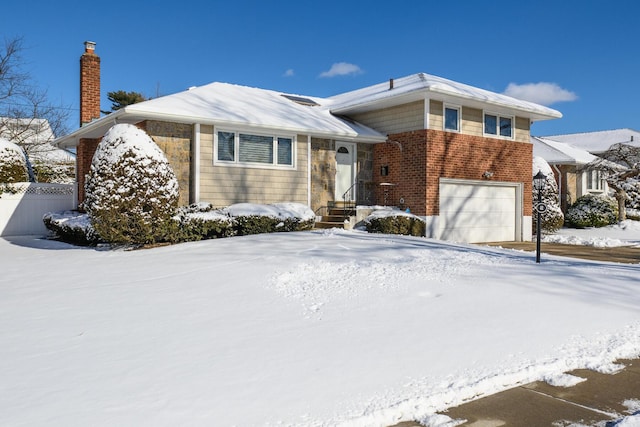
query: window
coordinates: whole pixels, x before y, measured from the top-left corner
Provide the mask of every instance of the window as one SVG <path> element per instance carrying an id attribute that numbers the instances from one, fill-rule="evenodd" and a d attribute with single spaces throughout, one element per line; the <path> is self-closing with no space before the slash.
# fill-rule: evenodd
<path id="1" fill-rule="evenodd" d="M 511 117 L 488 114 L 485 113 L 484 118 L 484 134 L 489 135 L 494 135 L 509 138 L 513 138 L 513 118 Z"/>
<path id="2" fill-rule="evenodd" d="M 589 170 L 587 173 L 587 190 L 592 191 L 603 191 L 603 181 L 601 171 L 597 170 Z"/>
<path id="3" fill-rule="evenodd" d="M 460 128 L 460 109 L 457 107 L 445 106 L 444 113 L 444 126 L 445 130 L 459 132 Z"/>
<path id="4" fill-rule="evenodd" d="M 215 161 L 220 163 L 239 164 L 268 165 L 282 167 L 293 167 L 294 151 L 293 138 L 289 137 L 251 134 L 247 133 L 224 131 L 219 131 L 216 133 L 215 150 Z"/>

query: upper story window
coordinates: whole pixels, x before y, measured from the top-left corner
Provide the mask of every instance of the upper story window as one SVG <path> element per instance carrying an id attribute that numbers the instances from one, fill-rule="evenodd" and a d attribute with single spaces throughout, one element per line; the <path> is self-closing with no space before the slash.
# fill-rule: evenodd
<path id="1" fill-rule="evenodd" d="M 587 173 L 587 191 L 604 191 L 604 182 L 601 171 L 597 170 L 589 170 Z"/>
<path id="2" fill-rule="evenodd" d="M 281 168 L 294 168 L 294 138 L 289 136 L 263 135 L 229 131 L 224 131 L 218 130 L 215 136 L 214 143 L 215 159 L 216 163 L 225 164 L 246 165 L 269 166 Z"/>
<path id="3" fill-rule="evenodd" d="M 485 113 L 484 116 L 484 135 L 492 135 L 499 136 L 507 138 L 513 138 L 513 118 L 508 116 L 503 116 Z"/>
<path id="4" fill-rule="evenodd" d="M 453 106 L 445 105 L 444 110 L 444 130 L 448 131 L 459 132 L 460 130 L 460 108 Z"/>

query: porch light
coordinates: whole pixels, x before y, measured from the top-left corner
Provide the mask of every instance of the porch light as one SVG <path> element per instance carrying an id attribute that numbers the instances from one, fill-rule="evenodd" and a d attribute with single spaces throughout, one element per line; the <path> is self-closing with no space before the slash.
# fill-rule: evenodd
<path id="1" fill-rule="evenodd" d="M 546 205 L 542 201 L 542 190 L 544 189 L 546 182 L 546 176 L 539 170 L 537 174 L 533 178 L 533 185 L 537 192 L 537 203 L 535 209 L 537 213 L 536 232 L 536 263 L 540 263 L 540 252 L 541 230 L 541 213 L 546 210 Z"/>

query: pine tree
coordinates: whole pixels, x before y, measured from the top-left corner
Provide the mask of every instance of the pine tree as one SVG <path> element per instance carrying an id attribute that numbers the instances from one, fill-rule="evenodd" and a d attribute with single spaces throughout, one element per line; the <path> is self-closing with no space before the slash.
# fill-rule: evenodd
<path id="1" fill-rule="evenodd" d="M 111 111 L 103 111 L 104 114 L 108 114 L 112 112 L 120 109 L 129 105 L 141 102 L 147 100 L 145 96 L 138 92 L 133 91 L 129 92 L 121 90 L 117 91 L 113 91 L 107 93 L 108 100 L 112 102 Z"/>

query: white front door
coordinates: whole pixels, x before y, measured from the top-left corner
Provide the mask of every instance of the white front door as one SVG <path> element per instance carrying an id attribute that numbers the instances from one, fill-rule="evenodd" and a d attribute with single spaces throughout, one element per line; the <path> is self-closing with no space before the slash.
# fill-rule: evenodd
<path id="1" fill-rule="evenodd" d="M 356 143 L 336 142 L 336 174 L 335 197 L 336 201 L 341 201 L 345 200 L 342 196 L 346 193 L 346 201 L 354 201 L 356 198 L 355 187 L 351 188 L 355 181 L 356 157 Z"/>

